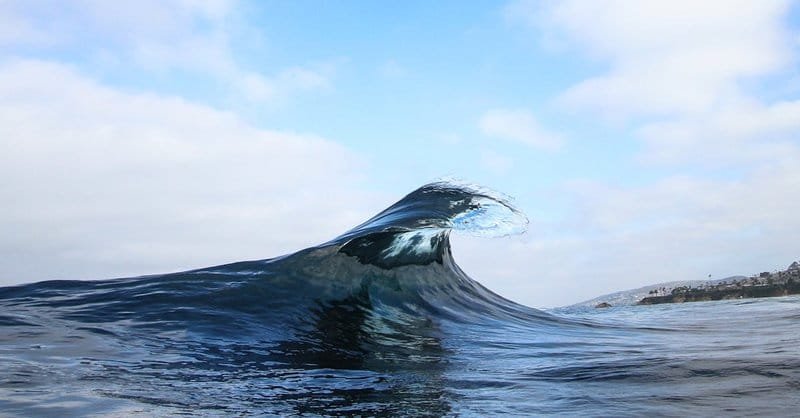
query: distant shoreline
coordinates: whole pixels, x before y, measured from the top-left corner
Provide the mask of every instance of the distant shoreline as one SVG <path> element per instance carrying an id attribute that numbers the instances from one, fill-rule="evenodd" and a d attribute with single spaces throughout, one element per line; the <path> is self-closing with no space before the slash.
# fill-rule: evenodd
<path id="1" fill-rule="evenodd" d="M 650 305 L 668 303 L 678 303 L 708 301 L 753 298 L 775 297 L 800 294 L 800 283 L 794 283 L 789 285 L 770 285 L 746 287 L 738 289 L 716 289 L 710 290 L 693 288 L 685 291 L 663 296 L 656 296 L 646 297 L 639 301 L 636 305 Z"/>
<path id="2" fill-rule="evenodd" d="M 723 300 L 752 298 L 775 297 L 800 294 L 800 263 L 795 262 L 786 270 L 772 273 L 764 272 L 757 276 L 753 276 L 739 280 L 725 281 L 712 285 L 702 285 L 698 287 L 683 286 L 674 288 L 668 293 L 663 288 L 664 295 L 657 291 L 653 291 L 654 295 L 645 297 L 636 303 L 639 305 L 646 305 Z"/>

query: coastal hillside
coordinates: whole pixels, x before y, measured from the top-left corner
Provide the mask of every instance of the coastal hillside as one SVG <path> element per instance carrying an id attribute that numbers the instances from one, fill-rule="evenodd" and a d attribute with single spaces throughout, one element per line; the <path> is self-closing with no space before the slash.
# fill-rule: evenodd
<path id="1" fill-rule="evenodd" d="M 786 296 L 794 294 L 800 294 L 800 263 L 794 262 L 785 270 L 773 272 L 765 272 L 742 279 L 725 281 L 714 284 L 705 284 L 698 286 L 687 286 L 675 287 L 667 293 L 661 294 L 654 292 L 641 300 L 636 304 L 644 305 L 706 301 L 736 299 Z"/>
<path id="2" fill-rule="evenodd" d="M 634 289 L 625 290 L 604 295 L 572 305 L 574 307 L 601 307 L 643 304 L 674 303 L 697 301 L 776 296 L 800 293 L 800 262 L 795 261 L 784 270 L 772 272 L 763 272 L 749 276 L 733 276 L 722 279 L 673 281 L 649 285 Z"/>
<path id="3" fill-rule="evenodd" d="M 600 296 L 572 305 L 574 307 L 594 307 L 600 304 L 605 303 L 614 306 L 634 305 L 644 298 L 656 292 L 662 293 L 670 291 L 675 288 L 684 287 L 694 287 L 709 284 L 715 284 L 720 282 L 740 279 L 746 276 L 733 276 L 724 279 L 706 280 L 688 280 L 664 282 L 645 286 L 638 288 L 620 291 Z"/>

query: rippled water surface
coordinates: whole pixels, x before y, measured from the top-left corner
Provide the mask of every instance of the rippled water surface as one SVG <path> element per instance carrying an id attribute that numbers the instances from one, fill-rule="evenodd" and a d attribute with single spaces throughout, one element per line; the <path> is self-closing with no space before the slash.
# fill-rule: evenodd
<path id="1" fill-rule="evenodd" d="M 503 197 L 475 187 L 443 183 L 424 186 L 367 222 L 332 241 L 282 258 L 238 263 L 182 273 L 95 282 L 53 281 L 0 289 L 0 415 L 36 416 L 137 415 L 428 415 L 672 415 L 795 415 L 800 405 L 800 297 L 591 309 L 567 308 L 545 312 L 515 304 L 489 291 L 460 270 L 450 253 L 449 232 L 455 228 L 494 236 L 521 231 L 528 221 Z"/>

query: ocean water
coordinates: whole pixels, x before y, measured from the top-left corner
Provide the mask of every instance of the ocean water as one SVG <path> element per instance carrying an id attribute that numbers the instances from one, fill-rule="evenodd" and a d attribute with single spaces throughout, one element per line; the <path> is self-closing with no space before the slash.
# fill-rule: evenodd
<path id="1" fill-rule="evenodd" d="M 327 243 L 279 258 L 243 262 L 179 273 L 102 281 L 49 281 L 0 289 L 0 416 L 284 416 L 303 415 L 428 416 L 560 415 L 565 416 L 693 416 L 742 415 L 797 416 L 800 410 L 800 297 L 791 297 L 649 306 L 624 306 L 607 309 L 563 308 L 547 312 L 519 305 L 487 289 L 468 276 L 455 264 L 448 238 L 452 229 L 486 235 L 503 235 L 523 231 L 528 221 L 504 196 L 474 186 L 443 182 L 423 186 L 365 223 Z"/>

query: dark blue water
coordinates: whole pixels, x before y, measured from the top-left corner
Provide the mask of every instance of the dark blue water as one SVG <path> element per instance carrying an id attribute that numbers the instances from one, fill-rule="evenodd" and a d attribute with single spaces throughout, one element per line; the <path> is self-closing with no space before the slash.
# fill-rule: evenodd
<path id="1" fill-rule="evenodd" d="M 478 188 L 450 183 L 436 183 L 420 188 L 364 224 L 327 243 L 276 259 L 245 262 L 180 273 L 96 282 L 52 281 L 0 289 L 0 415 L 22 416 L 155 415 L 228 416 L 259 415 L 565 415 L 618 416 L 755 415 L 796 416 L 800 408 L 800 298 L 792 297 L 601 309 L 568 308 L 546 312 L 518 305 L 491 292 L 463 273 L 453 260 L 448 238 L 452 228 L 489 236 L 521 232 L 528 221 L 503 197 Z"/>

